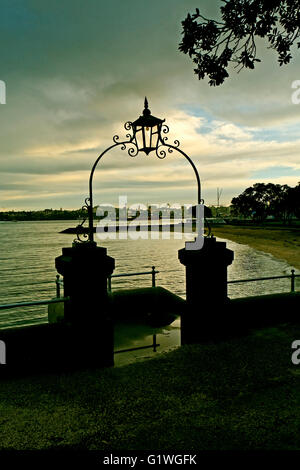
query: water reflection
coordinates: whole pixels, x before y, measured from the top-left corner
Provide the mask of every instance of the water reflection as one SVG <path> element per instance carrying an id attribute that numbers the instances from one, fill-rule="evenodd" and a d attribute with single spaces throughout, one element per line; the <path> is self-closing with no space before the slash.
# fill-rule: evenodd
<path id="1" fill-rule="evenodd" d="M 152 348 L 143 349 L 115 354 L 114 358 L 115 362 L 115 366 L 120 366 L 140 360 L 144 360 L 148 358 L 152 358 L 163 352 L 165 352 L 180 346 L 180 318 L 178 318 L 170 325 L 159 328 L 151 328 L 150 326 L 134 324 L 116 324 L 114 333 L 115 337 L 114 346 L 115 351 L 124 349 L 128 349 L 143 346 L 148 346 L 153 344 L 153 335 L 156 334 L 156 341 L 159 345 L 155 353 Z"/>

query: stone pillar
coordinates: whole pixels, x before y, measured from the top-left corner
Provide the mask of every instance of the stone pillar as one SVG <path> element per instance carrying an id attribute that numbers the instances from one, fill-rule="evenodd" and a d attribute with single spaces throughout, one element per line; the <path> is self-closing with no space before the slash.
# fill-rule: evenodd
<path id="1" fill-rule="evenodd" d="M 179 250 L 178 255 L 180 261 L 186 268 L 186 291 L 187 309 L 183 314 L 181 320 L 181 338 L 182 344 L 197 342 L 214 335 L 219 325 L 223 320 L 225 306 L 228 302 L 227 291 L 227 267 L 232 263 L 234 254 L 232 250 L 226 249 L 226 242 L 217 242 L 215 238 L 205 238 L 203 248 L 199 250 L 187 250 L 186 248 Z"/>
<path id="2" fill-rule="evenodd" d="M 107 277 L 112 274 L 115 266 L 114 259 L 108 256 L 106 248 L 98 247 L 92 243 L 79 243 L 71 248 L 62 248 L 62 255 L 55 259 L 56 270 L 64 277 L 64 296 L 70 297 L 69 301 L 65 302 L 64 316 L 65 324 L 69 325 L 71 334 L 74 338 L 74 357 L 88 366 L 94 364 L 100 365 L 107 360 L 113 364 L 113 323 L 109 311 L 109 302 L 107 288 Z"/>

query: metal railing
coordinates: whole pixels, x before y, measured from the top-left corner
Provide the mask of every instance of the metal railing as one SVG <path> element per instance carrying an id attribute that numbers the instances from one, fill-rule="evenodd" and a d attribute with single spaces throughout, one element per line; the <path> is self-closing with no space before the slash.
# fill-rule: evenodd
<path id="1" fill-rule="evenodd" d="M 295 274 L 295 270 L 291 268 L 291 274 L 289 275 L 272 276 L 256 278 L 252 278 L 235 280 L 231 280 L 227 281 L 227 284 L 243 283 L 269 280 L 280 279 L 291 279 L 291 292 L 295 292 L 295 279 L 300 277 L 300 274 Z M 155 270 L 155 266 L 152 266 L 152 271 L 142 272 L 128 273 L 116 274 L 108 277 L 108 291 L 111 292 L 112 288 L 112 278 L 119 277 L 125 277 L 143 275 L 152 275 L 152 287 L 156 287 L 156 275 L 160 272 Z M 56 277 L 56 296 L 60 298 L 60 288 L 63 284 L 63 280 L 61 280 L 58 274 Z"/>
<path id="2" fill-rule="evenodd" d="M 63 287 L 63 280 L 60 279 L 60 275 L 56 275 L 56 281 L 55 279 L 56 289 L 56 297 L 59 298 L 60 298 L 60 289 L 62 285 Z"/>
<path id="3" fill-rule="evenodd" d="M 300 277 L 300 274 L 295 274 L 295 270 L 293 268 L 291 271 L 291 275 L 279 276 L 273 276 L 257 278 L 252 278 L 239 280 L 235 280 L 227 281 L 227 284 L 239 283 L 250 282 L 260 281 L 278 279 L 291 279 L 291 292 L 295 292 L 295 278 Z"/>
<path id="4" fill-rule="evenodd" d="M 56 298 L 47 300 L 18 302 L 0 305 L 0 310 L 4 310 L 21 307 L 44 305 L 68 301 L 71 297 L 60 297 L 61 293 L 61 286 L 63 285 L 63 281 L 60 277 L 60 275 L 56 275 L 55 283 L 56 285 Z M 227 284 L 243 283 L 279 279 L 291 279 L 291 293 L 295 292 L 295 279 L 300 277 L 300 274 L 295 274 L 295 270 L 293 268 L 290 275 L 261 277 L 227 281 Z M 160 272 L 155 270 L 155 266 L 152 266 L 151 271 L 131 273 L 116 274 L 108 277 L 108 291 L 111 292 L 112 288 L 111 283 L 112 277 L 124 277 L 144 275 L 152 275 L 152 287 L 156 287 L 156 275 Z M 160 345 L 157 343 L 156 334 L 153 334 L 153 343 L 150 345 L 137 347 L 114 351 L 114 354 L 122 353 L 151 348 L 153 348 L 154 353 Z M 41 284 L 51 283 L 48 281 L 42 281 Z M 35 283 L 29 284 L 34 285 Z"/>
<path id="5" fill-rule="evenodd" d="M 152 275 L 152 287 L 156 287 L 156 275 L 160 272 L 155 270 L 155 266 L 152 266 L 151 271 L 142 272 L 134 273 L 130 273 L 116 274 L 108 277 L 107 284 L 108 291 L 111 292 L 112 288 L 111 281 L 112 277 L 125 277 L 143 275 Z M 146 349 L 152 348 L 153 352 L 157 352 L 157 348 L 161 345 L 157 341 L 156 334 L 153 334 L 153 341 L 151 345 L 142 346 L 114 351 L 114 354 L 129 352 Z M 61 280 L 59 275 L 56 275 L 56 295 L 58 299 L 60 296 L 60 290 L 63 285 L 63 280 Z"/>
<path id="6" fill-rule="evenodd" d="M 156 275 L 160 272 L 155 270 L 155 266 L 152 266 L 152 267 L 151 271 L 140 272 L 130 273 L 115 274 L 108 277 L 107 282 L 107 288 L 110 293 L 112 290 L 112 278 L 121 277 L 127 277 L 143 275 L 151 275 L 152 277 L 152 287 L 156 287 Z M 60 299 L 61 286 L 63 286 L 63 280 L 59 278 L 61 277 L 58 275 L 56 275 L 56 281 L 55 279 L 56 287 L 56 297 Z"/>
<path id="7" fill-rule="evenodd" d="M 143 275 L 152 275 L 152 287 L 156 287 L 156 277 L 154 276 L 160 272 L 155 270 L 155 266 L 152 266 L 152 270 L 150 271 L 144 272 L 128 273 L 118 274 L 112 275 L 108 277 L 108 291 L 111 292 L 112 290 L 111 279 L 117 277 L 125 277 Z"/>
<path id="8" fill-rule="evenodd" d="M 16 308 L 21 307 L 25 307 L 43 305 L 47 305 L 49 304 L 63 302 L 69 300 L 69 297 L 60 297 L 60 287 L 63 283 L 62 279 L 61 281 L 59 275 L 57 275 L 56 278 L 55 282 L 56 286 L 56 297 L 57 298 L 53 299 L 34 301 L 30 301 L 16 302 L 4 304 L 0 304 L 0 310 L 4 310 Z M 39 281 L 41 282 L 30 283 L 26 284 L 26 286 L 30 286 L 44 284 L 53 284 L 53 281 Z M 23 284 L 15 284 L 14 287 L 17 286 L 23 286 Z"/>
<path id="9" fill-rule="evenodd" d="M 0 310 L 37 305 L 46 305 L 51 303 L 55 303 L 62 302 L 69 300 L 69 297 L 61 297 L 61 286 L 63 286 L 63 281 L 60 277 L 60 275 L 56 275 L 55 283 L 56 287 L 56 299 L 45 300 L 37 301 L 31 301 L 17 302 L 8 304 L 4 304 L 0 305 Z M 156 287 L 156 274 L 160 272 L 155 270 L 155 266 L 153 266 L 151 271 L 131 273 L 126 273 L 113 275 L 108 277 L 108 290 L 111 291 L 111 281 L 112 277 L 123 277 L 143 275 L 152 275 L 152 287 Z M 52 281 L 42 281 L 39 283 L 32 283 L 27 285 L 49 284 Z"/>
<path id="10" fill-rule="evenodd" d="M 41 301 L 17 302 L 16 303 L 6 304 L 0 305 L 0 310 L 22 307 L 41 305 L 45 305 L 67 301 L 71 297 L 60 297 L 61 291 L 61 286 L 63 286 L 63 279 L 60 279 L 60 275 L 56 275 L 55 283 L 56 287 L 56 299 L 45 300 Z M 155 270 L 155 266 L 152 266 L 152 270 L 145 272 L 122 274 L 118 274 L 108 277 L 108 290 L 111 291 L 111 277 L 122 277 L 142 275 L 152 275 L 152 287 L 156 287 L 156 274 L 160 272 Z M 120 350 L 114 351 L 114 354 L 129 352 L 146 349 L 152 348 L 153 352 L 157 352 L 157 348 L 161 345 L 157 341 L 156 335 L 154 332 L 153 337 L 153 341 L 151 345 L 142 346 Z M 40 283 L 51 283 L 48 281 L 43 281 Z"/>
<path id="11" fill-rule="evenodd" d="M 69 297 L 61 297 L 61 286 L 63 286 L 63 281 L 60 277 L 60 275 L 56 275 L 55 283 L 56 287 L 56 299 L 45 300 L 37 301 L 33 301 L 19 302 L 7 304 L 0 304 L 0 310 L 22 307 L 38 305 L 46 305 L 51 303 L 55 303 L 62 302 L 69 300 Z M 235 280 L 231 280 L 227 281 L 227 284 L 243 283 L 261 281 L 279 279 L 291 279 L 291 287 L 290 292 L 295 292 L 295 279 L 300 277 L 300 274 L 295 274 L 295 270 L 293 268 L 290 275 L 272 276 L 256 278 L 252 278 Z M 160 272 L 155 270 L 155 266 L 152 266 L 151 271 L 128 273 L 116 274 L 108 277 L 108 291 L 111 292 L 112 288 L 111 282 L 112 278 L 121 277 L 126 277 L 144 275 L 152 275 L 152 287 L 156 287 L 156 275 Z M 42 282 L 29 284 L 27 285 L 44 284 L 50 284 L 51 281 L 42 281 Z"/>
<path id="12" fill-rule="evenodd" d="M 12 309 L 13 308 L 24 307 L 40 305 L 47 305 L 53 303 L 57 303 L 66 301 L 70 299 L 69 297 L 61 297 L 59 298 L 46 300 L 36 301 L 31 301 L 19 302 L 8 304 L 1 304 L 0 306 L 0 310 Z"/>

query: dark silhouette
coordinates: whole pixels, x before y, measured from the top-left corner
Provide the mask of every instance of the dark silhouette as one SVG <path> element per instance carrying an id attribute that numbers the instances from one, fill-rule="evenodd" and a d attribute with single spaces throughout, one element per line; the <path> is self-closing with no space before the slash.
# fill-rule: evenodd
<path id="1" fill-rule="evenodd" d="M 246 2 L 242 0 L 226 0 L 220 8 L 222 20 L 218 21 L 205 18 L 197 8 L 195 14 L 188 14 L 186 18 L 182 23 L 183 29 L 183 39 L 179 46 L 181 52 L 188 54 L 196 65 L 195 72 L 201 80 L 207 75 L 209 79 L 209 84 L 214 86 L 222 84 L 229 75 L 227 69 L 230 63 L 234 63 L 239 72 L 243 67 L 255 69 L 255 63 L 261 60 L 257 58 L 256 39 L 265 37 L 269 43 L 268 47 L 275 50 L 278 54 L 279 65 L 288 64 L 292 58 L 291 49 L 300 35 L 300 0 L 274 0 L 270 2 L 263 0 L 251 0 Z M 297 42 L 298 48 L 300 47 L 300 42 Z"/>
<path id="2" fill-rule="evenodd" d="M 245 189 L 243 193 L 232 199 L 231 214 L 234 215 L 246 217 L 250 217 L 259 222 L 264 221 L 269 215 L 284 222 L 290 221 L 293 216 L 299 217 L 300 211 L 300 182 L 296 187 L 292 188 L 287 185 L 283 185 L 270 183 L 257 183 L 252 186 Z"/>

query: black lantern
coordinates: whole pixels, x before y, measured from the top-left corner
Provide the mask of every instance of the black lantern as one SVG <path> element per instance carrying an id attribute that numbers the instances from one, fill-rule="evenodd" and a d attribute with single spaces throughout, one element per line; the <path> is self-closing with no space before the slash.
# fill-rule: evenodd
<path id="1" fill-rule="evenodd" d="M 151 151 L 156 150 L 158 145 L 161 132 L 161 128 L 163 123 L 165 119 L 162 120 L 151 115 L 151 111 L 148 107 L 148 102 L 146 97 L 145 100 L 143 113 L 143 116 L 140 116 L 137 120 L 132 123 L 132 126 L 134 138 L 134 142 L 138 149 L 138 151 L 143 151 L 148 155 Z"/>

